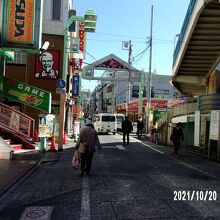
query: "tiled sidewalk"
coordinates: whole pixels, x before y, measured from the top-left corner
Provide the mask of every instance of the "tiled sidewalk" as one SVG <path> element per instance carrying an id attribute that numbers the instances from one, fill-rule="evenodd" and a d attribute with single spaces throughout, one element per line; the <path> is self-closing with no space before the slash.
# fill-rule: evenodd
<path id="1" fill-rule="evenodd" d="M 40 160 L 0 160 L 0 196 L 6 191 L 14 184 L 25 174 L 36 165 L 39 161 Z"/>
<path id="2" fill-rule="evenodd" d="M 59 153 L 49 151 L 50 147 L 49 143 L 48 143 L 45 150 L 47 150 L 43 153 L 39 153 L 41 152 L 36 151 L 32 153 L 27 151 L 20 155 L 19 154 L 15 157 L 20 157 L 20 159 L 18 160 L 12 160 L 0 159 L 0 196 L 5 192 L 22 177 L 35 166 L 40 162 L 47 162 L 54 161 L 58 160 L 59 156 Z M 66 148 L 73 147 L 75 142 L 71 139 L 68 143 L 63 146 L 64 150 Z M 39 149 L 40 144 L 41 143 L 37 141 L 35 149 Z M 22 157 L 26 159 L 22 160 Z M 57 143 L 56 145 L 56 150 L 57 148 Z"/>

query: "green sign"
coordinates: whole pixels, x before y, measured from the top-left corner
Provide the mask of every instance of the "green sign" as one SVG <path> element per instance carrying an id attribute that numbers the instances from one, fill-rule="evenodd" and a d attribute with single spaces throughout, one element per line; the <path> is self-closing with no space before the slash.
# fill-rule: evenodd
<path id="1" fill-rule="evenodd" d="M 4 76 L 3 92 L 3 96 L 8 97 L 6 98 L 12 99 L 21 103 L 28 106 L 42 110 L 42 111 L 50 113 L 51 111 L 51 93 L 47 91 L 29 85 L 22 82 L 18 81 L 5 77 Z"/>

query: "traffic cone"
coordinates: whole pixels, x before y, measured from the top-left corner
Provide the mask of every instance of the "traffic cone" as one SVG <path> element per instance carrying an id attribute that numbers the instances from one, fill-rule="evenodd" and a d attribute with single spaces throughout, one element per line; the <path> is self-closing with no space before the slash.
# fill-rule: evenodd
<path id="1" fill-rule="evenodd" d="M 66 132 L 64 130 L 63 143 L 64 144 L 68 143 L 67 142 L 67 139 Z"/>
<path id="2" fill-rule="evenodd" d="M 50 152 L 55 152 L 56 151 L 55 146 L 55 138 L 53 134 L 51 138 Z"/>
<path id="3" fill-rule="evenodd" d="M 38 136 L 38 132 L 36 128 L 34 130 L 34 142 L 38 142 L 39 140 Z"/>

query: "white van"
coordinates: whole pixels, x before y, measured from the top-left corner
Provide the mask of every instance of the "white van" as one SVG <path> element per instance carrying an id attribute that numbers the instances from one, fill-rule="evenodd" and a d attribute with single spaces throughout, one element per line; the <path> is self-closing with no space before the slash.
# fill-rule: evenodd
<path id="1" fill-rule="evenodd" d="M 110 132 L 114 134 L 114 136 L 117 130 L 117 126 L 116 117 L 114 114 L 106 113 L 101 113 L 99 114 L 94 115 L 93 119 L 94 125 L 95 128 L 98 133 L 110 133 Z"/>
<path id="2" fill-rule="evenodd" d="M 116 112 L 115 117 L 116 115 L 117 125 L 117 131 L 121 131 L 122 129 L 122 122 L 124 121 L 125 117 L 125 115 L 123 114 L 117 114 Z"/>

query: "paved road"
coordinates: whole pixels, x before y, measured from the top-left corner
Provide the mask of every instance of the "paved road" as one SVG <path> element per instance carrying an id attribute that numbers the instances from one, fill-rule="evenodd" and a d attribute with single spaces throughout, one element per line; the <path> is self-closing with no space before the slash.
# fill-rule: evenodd
<path id="1" fill-rule="evenodd" d="M 19 219 L 26 207 L 47 206 L 55 207 L 51 219 L 56 220 L 92 219 L 95 220 L 103 219 L 107 220 L 128 219 L 180 219 L 207 220 L 220 219 L 220 165 L 214 162 L 211 162 L 186 152 L 180 151 L 181 156 L 177 159 L 170 154 L 170 148 L 142 143 L 136 139 L 132 138 L 129 146 L 122 146 L 122 139 L 121 135 L 100 135 L 100 139 L 103 146 L 103 154 L 95 154 L 93 165 L 92 173 L 90 177 L 80 178 L 71 168 L 71 160 L 74 149 L 68 147 L 62 152 L 58 154 L 60 159 L 56 162 L 46 162 L 41 164 L 33 170 L 29 174 L 26 178 L 6 194 L 0 198 L 0 220 L 14 220 Z M 39 219 L 34 216 L 31 219 Z M 71 142 L 68 146 L 72 146 Z"/>

